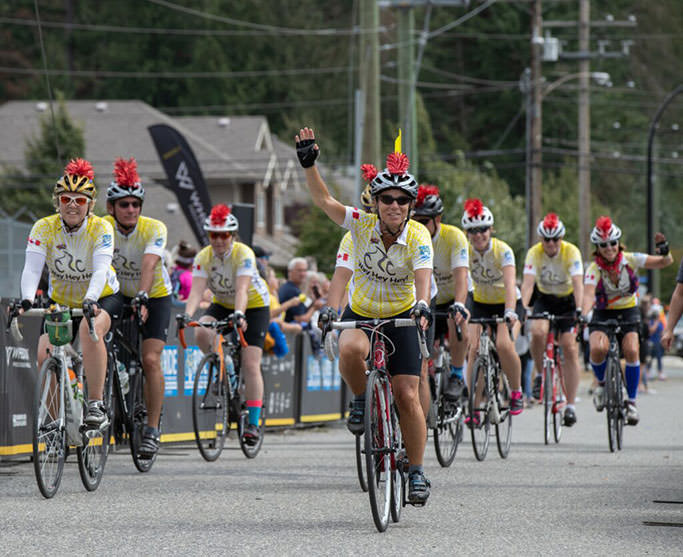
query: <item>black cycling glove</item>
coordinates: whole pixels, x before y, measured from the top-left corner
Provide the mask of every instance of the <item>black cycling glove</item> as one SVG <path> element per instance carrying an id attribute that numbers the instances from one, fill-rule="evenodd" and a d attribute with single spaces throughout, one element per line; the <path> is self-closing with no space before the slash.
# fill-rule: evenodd
<path id="1" fill-rule="evenodd" d="M 297 156 L 302 167 L 305 168 L 309 168 L 313 166 L 319 154 L 319 149 L 315 149 L 315 139 L 304 139 L 296 143 Z"/>
<path id="2" fill-rule="evenodd" d="M 431 326 L 433 320 L 433 316 L 430 307 L 422 300 L 417 302 L 410 312 L 410 316 L 415 318 L 418 323 L 421 317 L 424 317 L 427 321 L 428 326 Z"/>
<path id="3" fill-rule="evenodd" d="M 667 240 L 663 240 L 663 241 L 656 243 L 655 250 L 656 254 L 661 256 L 665 256 L 669 254 L 670 250 L 668 241 Z"/>

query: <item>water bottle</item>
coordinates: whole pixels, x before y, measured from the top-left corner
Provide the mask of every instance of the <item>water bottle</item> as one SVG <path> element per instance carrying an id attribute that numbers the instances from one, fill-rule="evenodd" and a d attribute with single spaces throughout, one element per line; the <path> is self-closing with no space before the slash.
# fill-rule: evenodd
<path id="1" fill-rule="evenodd" d="M 128 393 L 130 388 L 129 381 L 129 375 L 123 363 L 117 360 L 117 367 L 119 379 L 121 390 L 124 395 Z"/>
<path id="2" fill-rule="evenodd" d="M 83 403 L 84 399 L 82 384 L 78 380 L 78 378 L 74 371 L 71 367 L 68 367 L 68 372 L 70 380 L 71 390 L 72 388 L 73 398 L 77 401 Z"/>
<path id="3" fill-rule="evenodd" d="M 238 386 L 238 379 L 237 375 L 235 371 L 234 364 L 232 358 L 226 358 L 224 363 L 225 363 L 226 372 L 228 376 L 230 384 L 230 389 L 231 393 L 236 393 Z"/>

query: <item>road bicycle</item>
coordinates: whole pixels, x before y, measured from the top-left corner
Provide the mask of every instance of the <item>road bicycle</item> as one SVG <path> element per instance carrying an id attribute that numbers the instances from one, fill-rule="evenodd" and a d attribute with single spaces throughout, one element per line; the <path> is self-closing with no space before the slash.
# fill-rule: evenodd
<path id="1" fill-rule="evenodd" d="M 378 531 L 385 532 L 390 518 L 394 522 L 399 522 L 402 507 L 407 504 L 405 489 L 407 478 L 407 462 L 402 451 L 403 445 L 397 410 L 391 387 L 391 378 L 386 368 L 387 359 L 392 352 L 393 346 L 388 350 L 386 345 L 392 343 L 381 330 L 388 325 L 396 327 L 416 327 L 415 321 L 410 318 L 391 318 L 333 322 L 323 331 L 325 351 L 332 360 L 335 354 L 329 330 L 360 329 L 371 331 L 371 352 L 370 365 L 366 372 L 367 378 L 365 398 L 363 445 L 362 453 L 365 457 L 365 472 L 373 520 Z M 422 329 L 417 327 L 418 341 L 423 358 L 429 356 Z"/>
<path id="2" fill-rule="evenodd" d="M 541 396 L 544 406 L 544 443 L 549 445 L 552 433 L 555 443 L 559 443 L 561 437 L 563 417 L 567 399 L 561 362 L 561 349 L 559 345 L 559 326 L 561 322 L 576 321 L 574 316 L 557 316 L 546 312 L 534 314 L 527 318 L 534 320 L 539 319 L 546 320 L 550 323 L 546 339 L 546 349 L 544 353 L 542 366 L 543 372 L 542 377 Z"/>
<path id="3" fill-rule="evenodd" d="M 259 424 L 259 439 L 253 444 L 244 438 L 244 432 L 248 424 L 248 414 L 241 371 L 241 349 L 247 345 L 241 328 L 233 326 L 233 315 L 224 320 L 207 322 L 195 321 L 185 322 L 184 317 L 179 315 L 177 319 L 178 325 L 178 336 L 183 349 L 187 348 L 184 331 L 185 327 L 199 327 L 211 329 L 217 332 L 214 342 L 213 351 L 203 357 L 195 371 L 192 399 L 192 411 L 195 439 L 200 453 L 205 460 L 212 462 L 219 457 L 224 447 L 226 439 L 233 426 L 236 428 L 241 450 L 248 459 L 256 457 L 262 446 L 265 428 L 266 416 L 265 403 L 262 407 Z"/>
<path id="4" fill-rule="evenodd" d="M 429 380 L 431 403 L 427 420 L 428 428 L 432 429 L 435 452 L 439 464 L 443 467 L 449 467 L 454 460 L 458 446 L 462 438 L 464 426 L 464 410 L 468 401 L 464 392 L 459 401 L 454 401 L 445 397 L 444 392 L 447 379 L 450 374 L 451 359 L 449 350 L 445 345 L 445 334 L 439 341 L 433 361 L 433 373 L 429 372 Z M 450 312 L 435 312 L 434 318 L 451 318 Z M 460 327 L 456 325 L 456 333 L 458 340 L 462 340 L 462 333 Z"/>
<path id="5" fill-rule="evenodd" d="M 98 429 L 87 428 L 83 422 L 87 411 L 88 389 L 84 380 L 83 359 L 77 348 L 78 338 L 71 345 L 73 326 L 72 318 L 83 317 L 88 325 L 89 335 L 94 343 L 99 341 L 93 322 L 94 313 L 52 305 L 48 308 L 33 308 L 23 312 L 22 316 L 39 316 L 45 318 L 45 330 L 53 347 L 50 355 L 43 363 L 39 372 L 34 394 L 32 422 L 32 446 L 34 471 L 39 490 L 45 498 L 52 498 L 58 491 L 69 446 L 75 446 L 81 480 L 87 491 L 95 491 L 101 482 L 109 450 L 110 436 L 112 380 L 108 367 L 104 382 L 103 401 L 109 419 Z M 13 304 L 10 308 L 8 328 L 13 338 L 19 342 L 23 340 L 17 321 L 19 304 Z"/>
<path id="6" fill-rule="evenodd" d="M 507 458 L 511 444 L 512 416 L 510 412 L 511 390 L 506 376 L 502 371 L 496 347 L 496 325 L 506 322 L 504 318 L 495 317 L 491 318 L 471 318 L 469 323 L 482 325 L 478 348 L 470 381 L 469 402 L 469 423 L 474 453 L 477 460 L 482 461 L 486 458 L 489 445 L 490 427 L 495 426 L 498 451 L 501 458 Z"/>
<path id="7" fill-rule="evenodd" d="M 147 424 L 147 410 L 144 393 L 146 380 L 142 363 L 142 330 L 143 324 L 137 306 L 125 304 L 122 310 L 122 316 L 111 329 L 107 337 L 109 349 L 108 359 L 111 373 L 114 378 L 115 417 L 114 422 L 114 436 L 117 444 L 128 444 L 135 467 L 141 473 L 149 472 L 156 460 L 156 454 L 150 458 L 138 452 L 143 439 L 144 428 Z"/>
<path id="8" fill-rule="evenodd" d="M 640 324 L 640 321 L 623 321 L 615 319 L 610 319 L 603 321 L 592 321 L 589 325 L 604 327 L 609 340 L 609 347 L 605 375 L 604 396 L 608 435 L 608 442 L 610 453 L 622 449 L 623 441 L 623 428 L 626 416 L 626 403 L 625 387 L 620 360 L 620 345 L 617 337 L 622 331 L 622 327 Z"/>

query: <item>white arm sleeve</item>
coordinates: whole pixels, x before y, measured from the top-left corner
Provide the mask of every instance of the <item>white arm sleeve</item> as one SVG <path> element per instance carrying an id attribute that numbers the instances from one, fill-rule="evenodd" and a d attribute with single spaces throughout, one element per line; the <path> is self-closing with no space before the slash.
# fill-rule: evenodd
<path id="1" fill-rule="evenodd" d="M 85 295 L 84 300 L 97 301 L 104 289 L 110 265 L 112 261 L 112 253 L 98 252 L 93 253 L 93 271 L 88 290 Z"/>
<path id="2" fill-rule="evenodd" d="M 21 278 L 21 298 L 34 301 L 36 291 L 39 284 L 46 258 L 46 254 L 40 252 L 27 250 L 25 259 L 25 263 Z"/>

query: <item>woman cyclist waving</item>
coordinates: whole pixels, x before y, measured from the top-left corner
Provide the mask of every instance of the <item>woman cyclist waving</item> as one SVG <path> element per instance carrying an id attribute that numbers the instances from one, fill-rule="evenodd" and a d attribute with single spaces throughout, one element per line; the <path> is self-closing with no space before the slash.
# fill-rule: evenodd
<path id="1" fill-rule="evenodd" d="M 353 276 L 349 285 L 349 304 L 341 320 L 354 320 L 371 318 L 414 317 L 420 319 L 420 324 L 425 329 L 432 317 L 428 305 L 432 267 L 432 250 L 431 239 L 425 227 L 408 219 L 419 187 L 412 175 L 408 174 L 408 158 L 401 152 L 398 139 L 396 151 L 387 157 L 387 169 L 379 173 L 372 165 L 364 165 L 365 177 L 371 181 L 371 193 L 376 202 L 377 214 L 368 213 L 342 204 L 332 197 L 314 164 L 319 152 L 312 129 L 303 128 L 296 137 L 297 154 L 306 174 L 306 180 L 314 202 L 335 222 L 351 231 L 354 248 L 354 263 Z M 385 331 L 396 350 L 388 359 L 388 370 L 392 378 L 392 389 L 398 405 L 400 424 L 410 466 L 408 502 L 424 503 L 429 496 L 429 483 L 425 478 L 422 466 L 426 437 L 426 426 L 418 395 L 421 359 L 417 338 L 413 329 L 387 327 Z M 365 361 L 370 348 L 369 338 L 363 330 L 343 330 L 339 338 L 340 372 L 355 395 L 348 424 L 350 430 L 358 434 L 362 433 L 365 384 Z M 331 308 L 322 308 L 323 319 L 336 320 L 338 312 Z"/>
<path id="2" fill-rule="evenodd" d="M 110 327 L 112 316 L 119 313 L 122 304 L 117 277 L 111 264 L 113 255 L 113 228 L 105 220 L 91 213 L 96 197 L 92 164 L 80 158 L 71 161 L 53 189 L 53 201 L 58 213 L 36 221 L 31 231 L 26 250 L 26 259 L 21 281 L 22 309 L 26 310 L 31 307 L 44 265 L 48 268 L 50 280 L 48 294 L 51 301 L 70 308 L 82 307 L 85 312 L 94 314 L 94 327 L 99 339 L 96 343 L 89 337 L 87 324 L 83 322 L 73 330 L 78 330 L 88 388 L 88 411 L 83 421 L 90 429 L 101 429 L 107 426 L 107 414 L 102 402 L 107 356 L 104 338 Z M 47 334 L 42 334 L 38 346 L 38 367 L 42 366 L 51 348 Z"/>
<path id="3" fill-rule="evenodd" d="M 655 269 L 664 268 L 673 262 L 665 236 L 659 232 L 655 237 L 658 255 L 624 251 L 625 247 L 620 243 L 621 230 L 608 216 L 600 216 L 589 237 L 595 246 L 594 259 L 585 272 L 582 311 L 584 316 L 595 306 L 592 321 L 604 321 L 610 319 L 620 319 L 626 321 L 640 321 L 640 312 L 637 306 L 638 279 L 636 272 L 638 268 Z M 626 412 L 627 425 L 636 425 L 640 418 L 635 404 L 640 374 L 638 324 L 623 326 L 621 344 L 626 363 L 625 378 L 628 396 Z M 590 324 L 590 360 L 598 385 L 593 396 L 594 405 L 599 412 L 604 408 L 604 384 L 607 353 L 609 349 L 609 342 L 603 326 Z"/>
<path id="4" fill-rule="evenodd" d="M 187 317 L 192 316 L 198 307 L 205 289 L 209 288 L 213 294 L 212 303 L 200 320 L 204 322 L 222 320 L 233 314 L 236 326 L 244 329 L 247 346 L 241 352 L 241 368 L 244 377 L 249 423 L 243 435 L 246 443 L 256 446 L 260 435 L 258 427 L 261 412 L 263 395 L 263 380 L 260 366 L 265 336 L 270 320 L 270 300 L 267 285 L 258 272 L 254 254 L 251 248 L 235 239 L 239 224 L 229 207 L 223 204 L 214 206 L 203 227 L 209 234 L 210 245 L 200 251 L 194 261 L 192 287 L 186 305 Z M 196 341 L 202 351 L 208 354 L 213 344 L 215 332 L 209 329 L 199 328 L 196 333 Z"/>

